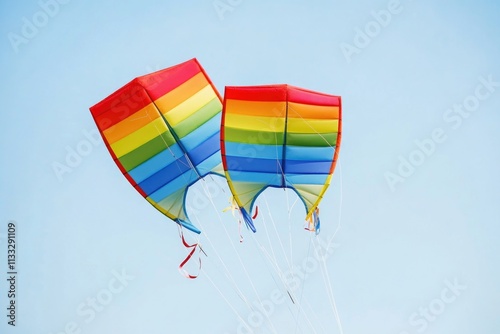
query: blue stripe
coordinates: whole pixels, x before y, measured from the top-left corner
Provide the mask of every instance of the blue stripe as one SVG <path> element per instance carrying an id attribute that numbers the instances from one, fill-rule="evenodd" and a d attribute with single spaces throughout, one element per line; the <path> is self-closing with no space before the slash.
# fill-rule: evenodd
<path id="1" fill-rule="evenodd" d="M 159 202 L 171 195 L 177 191 L 188 186 L 199 178 L 197 174 L 190 168 L 188 171 L 174 179 L 172 181 L 158 189 L 158 190 L 148 196 L 153 200 L 158 203 Z"/>
<path id="2" fill-rule="evenodd" d="M 254 158 L 256 157 L 270 159 L 282 159 L 282 145 L 268 145 L 250 144 L 234 142 L 226 142 L 224 143 L 225 147 L 225 151 L 227 155 L 238 157 L 249 157 Z"/>
<path id="3" fill-rule="evenodd" d="M 221 113 L 218 113 L 213 117 L 198 128 L 181 139 L 180 140 L 185 148 L 188 152 L 190 151 L 215 134 L 219 134 L 220 130 Z"/>
<path id="4" fill-rule="evenodd" d="M 140 188 L 148 195 L 149 195 L 165 185 L 168 185 L 173 180 L 185 172 L 191 169 L 189 164 L 185 156 L 182 157 L 168 165 L 156 173 L 146 179 L 139 184 Z"/>
<path id="5" fill-rule="evenodd" d="M 209 173 L 218 165 L 221 163 L 220 155 L 217 151 L 216 153 L 206 159 L 197 166 L 197 168 L 199 172 L 202 177 L 206 176 Z"/>
<path id="6" fill-rule="evenodd" d="M 335 151 L 335 147 L 318 147 L 296 146 L 292 146 L 288 145 L 286 148 L 286 155 L 287 159 L 294 160 L 324 161 L 332 161 Z"/>
<path id="7" fill-rule="evenodd" d="M 271 173 L 244 172 L 234 171 L 229 172 L 230 177 L 233 182 L 239 182 L 260 183 L 265 184 L 271 186 L 277 187 L 281 187 L 281 174 Z"/>
<path id="8" fill-rule="evenodd" d="M 330 174 L 312 174 L 304 175 L 294 174 L 290 175 L 290 174 L 286 176 L 286 179 L 291 187 L 295 184 L 303 184 L 322 185 L 326 183 L 327 178 Z"/>
<path id="9" fill-rule="evenodd" d="M 332 161 L 315 161 L 293 160 L 287 160 L 286 163 L 286 172 L 285 170 L 286 175 L 293 174 L 327 174 L 329 173 Z"/>
<path id="10" fill-rule="evenodd" d="M 183 156 L 183 153 L 179 146 L 176 143 L 149 159 L 144 162 L 128 172 L 131 177 L 133 178 L 136 183 L 139 183 L 157 172 L 177 159 Z"/>
<path id="11" fill-rule="evenodd" d="M 219 152 L 220 148 L 220 136 L 218 132 L 217 132 L 192 150 L 187 153 L 191 159 L 192 163 L 196 166 L 198 166 L 198 164 L 214 154 L 214 153 Z M 220 161 L 220 154 L 219 156 L 219 163 Z"/>
<path id="12" fill-rule="evenodd" d="M 232 171 L 258 172 L 280 174 L 282 174 L 281 161 L 273 159 L 248 158 L 238 157 L 226 156 L 227 170 Z"/>

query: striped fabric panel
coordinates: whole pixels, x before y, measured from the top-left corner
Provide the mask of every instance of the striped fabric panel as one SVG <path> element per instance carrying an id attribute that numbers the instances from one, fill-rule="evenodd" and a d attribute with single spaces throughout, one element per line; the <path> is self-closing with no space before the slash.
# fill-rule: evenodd
<path id="1" fill-rule="evenodd" d="M 338 135 L 340 131 L 340 98 L 291 87 L 289 93 L 287 140 L 285 168 L 288 180 L 304 202 L 308 214 L 312 213 L 329 185 L 335 162 Z M 302 158 L 300 164 L 295 164 L 291 158 L 298 155 Z"/>
<path id="2" fill-rule="evenodd" d="M 250 212 L 256 196 L 267 187 L 286 187 L 294 189 L 302 200 L 309 215 L 316 206 L 329 184 L 333 170 L 340 136 L 341 122 L 340 97 L 310 91 L 287 85 L 272 85 L 272 86 L 226 87 L 223 114 L 223 123 L 221 137 L 223 138 L 222 157 L 227 179 L 239 205 Z"/>
<path id="3" fill-rule="evenodd" d="M 282 182 L 281 165 L 285 135 L 286 109 L 286 91 L 281 88 L 276 89 L 270 88 L 273 94 L 268 94 L 269 90 L 267 87 L 247 90 L 245 88 L 233 89 L 226 87 L 224 104 L 225 116 L 223 120 L 222 134 L 223 142 L 222 148 L 226 150 L 222 155 L 223 162 L 230 187 L 240 207 L 244 207 L 250 212 L 253 200 L 261 190 L 268 186 L 280 186 Z"/>
<path id="4" fill-rule="evenodd" d="M 95 121 L 112 156 L 120 169 L 135 188 L 155 207 L 170 218 L 194 231 L 199 232 L 187 219 L 184 206 L 184 200 L 187 188 L 201 177 L 213 172 L 221 166 L 219 136 L 222 105 L 220 96 L 195 58 L 181 64 L 147 75 L 135 79 L 90 109 Z"/>

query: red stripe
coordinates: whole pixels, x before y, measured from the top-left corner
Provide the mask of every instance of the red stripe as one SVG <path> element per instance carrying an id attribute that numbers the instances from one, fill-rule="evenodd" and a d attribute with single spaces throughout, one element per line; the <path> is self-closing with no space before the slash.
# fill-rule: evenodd
<path id="1" fill-rule="evenodd" d="M 93 116 L 99 129 L 103 131 L 119 122 L 145 107 L 152 102 L 144 88 L 134 78 L 134 80 L 114 93 L 104 100 L 92 107 L 90 109 Z"/>
<path id="2" fill-rule="evenodd" d="M 262 86 L 238 86 L 226 87 L 225 94 L 225 99 L 243 100 L 250 101 L 266 101 L 270 102 L 275 101 L 286 101 L 288 91 L 288 101 L 291 102 L 327 106 L 338 106 L 340 102 L 339 96 L 331 95 L 287 85 L 266 85 Z"/>
<path id="3" fill-rule="evenodd" d="M 286 89 L 287 85 L 268 85 L 266 86 L 251 86 L 239 87 L 235 86 L 231 87 L 226 87 L 224 99 L 228 99 L 240 100 L 253 101 L 286 101 Z"/>
<path id="4" fill-rule="evenodd" d="M 153 101 L 161 97 L 176 88 L 200 72 L 202 72 L 198 62 L 194 58 L 185 62 L 138 78 L 140 84 L 147 89 L 148 93 Z"/>
<path id="5" fill-rule="evenodd" d="M 297 103 L 317 105 L 326 106 L 340 106 L 340 97 L 338 96 L 330 95 L 322 93 L 291 86 L 288 86 L 288 101 Z"/>
<path id="6" fill-rule="evenodd" d="M 171 91 L 203 70 L 195 58 L 181 64 L 143 76 L 134 79 L 130 82 L 113 93 L 103 100 L 90 108 L 90 110 L 100 130 L 103 131 L 133 114 L 146 106 L 155 100 Z"/>

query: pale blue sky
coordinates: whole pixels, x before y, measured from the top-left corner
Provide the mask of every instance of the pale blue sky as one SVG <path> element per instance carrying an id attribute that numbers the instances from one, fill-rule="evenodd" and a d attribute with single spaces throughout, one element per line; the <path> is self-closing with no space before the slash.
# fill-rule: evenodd
<path id="1" fill-rule="evenodd" d="M 244 233 L 245 242 L 239 245 L 237 224 L 229 213 L 220 212 L 227 206 L 228 190 L 222 179 L 195 186 L 187 197 L 194 223 L 204 231 L 200 239 L 210 257 L 203 259 L 203 273 L 196 281 L 185 280 L 176 269 L 186 252 L 179 240 L 176 226 L 138 195 L 117 169 L 100 139 L 93 144 L 85 134 L 96 130 L 88 108 L 133 78 L 196 57 L 222 94 L 225 85 L 250 85 L 284 83 L 343 96 L 344 130 L 339 169 L 322 204 L 322 243 L 333 235 L 340 220 L 341 228 L 333 240 L 335 251 L 326 261 L 327 273 L 314 266 L 297 291 L 303 311 L 297 319 L 297 306 L 288 299 L 275 305 L 264 323 L 252 327 L 253 333 L 302 333 L 340 333 L 331 310 L 323 277 L 329 276 L 345 334 L 496 333 L 500 330 L 500 269 L 499 143 L 500 75 L 500 5 L 495 1 L 400 1 L 398 7 L 392 1 L 261 1 L 213 0 L 120 2 L 116 1 L 71 1 L 42 9 L 40 2 L 30 0 L 14 3 L 0 0 L 0 59 L 2 78 L 0 105 L 3 117 L 0 150 L 4 160 L 0 181 L 0 232 L 4 234 L 9 220 L 18 222 L 18 308 L 16 329 L 8 326 L 2 310 L 0 332 L 35 334 L 84 333 L 229 333 L 244 333 L 239 317 L 246 319 L 259 308 L 250 309 L 238 293 L 252 305 L 257 299 L 269 300 L 274 291 L 286 293 L 265 254 L 274 254 L 283 272 L 287 261 L 301 267 L 306 263 L 319 264 L 312 256 L 310 235 L 302 230 L 302 205 L 286 210 L 297 197 L 279 190 L 266 191 L 259 199 L 262 220 L 256 220 L 257 234 Z M 418 161 L 411 174 L 390 186 L 386 179 L 387 173 L 397 174 L 401 159 Z M 418 153 L 417 142 L 429 140 L 436 128 L 444 139 L 428 157 Z M 68 152 L 80 148 L 89 151 L 58 177 L 53 165 L 67 163 Z M 87 297 L 113 297 L 90 321 Z M 120 292 L 108 294 L 116 274 L 123 270 L 133 277 Z M 473 112 L 460 123 L 447 110 L 463 103 Z M 383 26 L 376 22 L 372 12 L 397 8 Z M 6 237 L 0 233 L 0 267 L 6 277 Z M 369 45 L 356 45 L 358 30 L 372 29 Z M 8 304 L 6 280 L 0 280 L 0 308 L 4 311 Z M 341 46 L 357 47 L 357 53 L 346 59 Z M 213 4 L 225 4 L 232 9 L 219 15 Z M 427 307 L 438 313 L 426 319 L 420 312 Z M 215 208 L 202 192 L 211 190 Z M 26 25 L 37 23 L 41 26 L 30 32 Z M 462 287 L 452 295 L 449 284 Z M 474 98 L 478 88 L 484 99 Z"/>

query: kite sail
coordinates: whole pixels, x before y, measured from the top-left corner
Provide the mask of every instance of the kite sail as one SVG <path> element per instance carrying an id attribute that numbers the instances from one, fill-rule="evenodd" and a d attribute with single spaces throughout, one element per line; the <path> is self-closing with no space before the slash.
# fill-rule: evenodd
<path id="1" fill-rule="evenodd" d="M 226 87 L 223 106 L 221 133 L 221 149 L 223 166 L 230 189 L 248 227 L 255 232 L 256 230 L 250 215 L 255 201 L 259 194 L 268 187 L 289 188 L 295 191 L 303 203 L 307 212 L 306 219 L 312 222 L 309 229 L 319 231 L 318 205 L 329 185 L 335 168 L 341 141 L 341 97 L 316 92 L 288 85 L 267 85 L 265 86 Z"/>
<path id="2" fill-rule="evenodd" d="M 196 233 L 201 233 L 189 220 L 186 212 L 185 201 L 188 188 L 194 183 L 208 174 L 213 173 L 223 176 L 220 151 L 220 127 L 222 100 L 218 92 L 197 60 L 192 59 L 175 66 L 136 78 L 94 106 L 90 110 L 105 143 L 110 153 L 120 170 L 137 191 L 158 210 L 177 223 Z"/>

